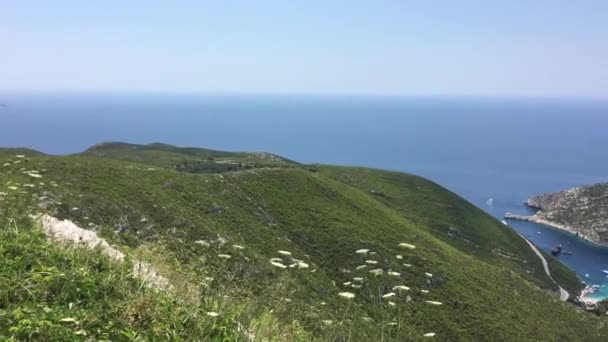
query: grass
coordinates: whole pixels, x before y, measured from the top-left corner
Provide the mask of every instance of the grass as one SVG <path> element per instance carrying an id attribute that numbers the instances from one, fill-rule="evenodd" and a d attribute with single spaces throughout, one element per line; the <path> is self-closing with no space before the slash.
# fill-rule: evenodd
<path id="1" fill-rule="evenodd" d="M 235 317 L 228 311 L 222 312 L 222 317 L 211 317 L 206 314 L 211 308 L 208 302 L 201 301 L 197 305 L 185 304 L 176 297 L 162 291 L 148 289 L 132 276 L 129 263 L 119 264 L 110 261 L 98 252 L 81 249 L 65 250 L 49 242 L 41 231 L 33 226 L 17 226 L 5 220 L 0 231 L 0 275 L 0 338 L 16 340 L 97 340 L 120 341 L 157 339 L 188 340 L 192 338 L 203 340 L 214 340 L 235 339 L 239 337 Z"/>
<path id="2" fill-rule="evenodd" d="M 439 340 L 491 340 L 495 341 L 558 340 L 600 340 L 607 333 L 604 318 L 577 310 L 576 306 L 558 301 L 553 293 L 557 286 L 546 277 L 538 259 L 515 233 L 458 196 L 429 181 L 411 175 L 369 169 L 298 165 L 287 161 L 279 167 L 275 161 L 236 171 L 201 170 L 197 173 L 182 172 L 175 166 L 183 161 L 201 157 L 197 151 L 154 147 L 141 150 L 130 148 L 125 156 L 112 144 L 107 153 L 102 145 L 92 154 L 58 157 L 32 156 L 3 168 L 0 174 L 0 191 L 8 194 L 0 199 L 0 216 L 14 219 L 20 230 L 33 229 L 27 214 L 44 212 L 92 229 L 132 257 L 149 261 L 179 289 L 176 293 L 150 294 L 145 301 L 130 291 L 127 266 L 109 265 L 103 276 L 116 275 L 124 284 L 113 292 L 102 286 L 93 293 L 131 300 L 152 311 L 164 314 L 193 305 L 201 313 L 221 308 L 229 313 L 229 320 L 219 325 L 229 339 L 237 339 L 234 324 L 259 337 L 275 340 L 416 340 L 431 332 Z M 94 266 L 78 255 L 92 252 L 64 250 L 48 244 L 39 233 L 21 237 L 40 237 L 31 246 L 45 246 L 97 277 Z M 560 284 L 572 291 L 580 286 L 573 272 L 552 260 L 551 270 Z M 124 327 L 141 336 L 152 333 L 160 336 L 168 330 L 151 323 Z M 191 336 L 216 336 L 205 315 L 200 326 L 189 327 Z M 0 306 L 3 313 L 36 304 L 49 305 L 43 298 Z M 112 315 L 112 309 L 93 299 L 94 306 L 82 309 L 92 316 Z M 31 250 L 22 250 L 21 257 L 49 261 Z M 400 291 L 392 298 L 381 298 L 397 286 L 407 286 L 410 291 Z M 6 153 L 0 164 L 16 161 L 14 156 Z M 42 178 L 33 178 L 22 171 L 37 170 Z M 10 337 L 10 327 L 1 327 L 0 333 Z M 343 291 L 356 295 L 351 299 L 338 295 Z M 3 258 L 3 268 L 13 267 L 5 263 L 17 257 Z M 399 242 L 414 245 L 415 249 L 399 247 Z M 367 259 L 378 262 L 358 269 Z M 288 267 L 283 269 L 270 263 L 272 259 Z M 383 275 L 375 276 L 369 271 L 380 268 Z M 370 249 L 366 255 L 355 253 L 359 249 Z M 117 307 L 128 305 L 115 298 Z M 107 335 L 121 329 L 107 328 Z M 305 263 L 308 268 L 298 268 L 298 262 Z M 431 305 L 426 301 L 438 301 L 442 305 Z M 64 299 L 56 305 L 69 304 Z M 17 190 L 3 189 L 15 185 Z"/>

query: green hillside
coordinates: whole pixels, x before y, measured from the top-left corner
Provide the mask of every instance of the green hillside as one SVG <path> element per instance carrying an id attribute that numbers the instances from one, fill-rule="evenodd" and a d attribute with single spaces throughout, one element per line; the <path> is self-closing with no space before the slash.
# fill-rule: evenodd
<path id="1" fill-rule="evenodd" d="M 544 274 L 540 261 L 517 234 L 461 198 L 434 183 L 413 175 L 369 169 L 299 164 L 271 154 L 230 153 L 157 144 L 137 145 L 114 143 L 97 145 L 80 155 L 55 157 L 28 154 L 22 159 L 9 152 L 0 154 L 0 188 L 0 226 L 3 230 L 0 245 L 0 337 L 20 339 L 89 338 L 108 340 L 146 338 L 197 340 L 213 339 L 244 340 L 418 340 L 431 333 L 438 340 L 535 341 L 601 340 L 608 332 L 604 318 L 581 311 L 574 305 L 556 300 L 557 285 Z M 47 241 L 29 215 L 43 213 L 73 221 L 81 227 L 93 230 L 129 256 L 125 264 L 109 261 L 97 251 L 65 249 Z M 172 284 L 167 290 L 148 289 L 129 274 L 130 259 L 148 261 Z M 574 295 L 581 287 L 573 272 L 553 260 L 550 267 L 556 281 Z M 60 321 L 67 317 L 79 323 Z"/>

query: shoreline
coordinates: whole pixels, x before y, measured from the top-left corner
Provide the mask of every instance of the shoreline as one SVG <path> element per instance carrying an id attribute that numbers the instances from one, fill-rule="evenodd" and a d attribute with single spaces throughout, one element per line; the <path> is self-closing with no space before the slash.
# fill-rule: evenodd
<path id="1" fill-rule="evenodd" d="M 546 220 L 537 216 L 536 214 L 532 215 L 519 215 L 508 212 L 504 215 L 504 219 L 509 220 L 514 220 L 534 223 L 543 225 L 555 229 L 565 231 L 595 246 L 604 247 L 608 247 L 608 244 L 604 243 L 600 243 L 589 239 L 580 233 L 577 235 L 575 230 L 570 227 Z M 585 284 L 585 288 L 582 290 L 577 298 L 582 305 L 589 306 L 595 306 L 596 304 L 605 299 L 596 299 L 589 296 L 596 292 L 596 286 Z"/>
<path id="2" fill-rule="evenodd" d="M 577 231 L 574 228 L 547 220 L 542 218 L 535 214 L 533 215 L 519 215 L 508 212 L 504 215 L 504 219 L 508 220 L 512 220 L 528 222 L 539 224 L 552 228 L 567 232 L 595 246 L 602 247 L 608 247 L 608 243 L 598 241 L 591 239 Z"/>
<path id="3" fill-rule="evenodd" d="M 582 290 L 580 295 L 578 296 L 578 300 L 582 303 L 586 305 L 595 305 L 603 299 L 592 298 L 588 296 L 596 292 L 596 287 L 592 286 L 586 285 L 586 287 Z"/>

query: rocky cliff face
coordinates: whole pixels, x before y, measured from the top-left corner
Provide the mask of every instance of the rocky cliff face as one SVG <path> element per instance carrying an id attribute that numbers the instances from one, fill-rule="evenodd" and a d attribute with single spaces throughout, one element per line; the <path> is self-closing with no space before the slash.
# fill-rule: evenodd
<path id="1" fill-rule="evenodd" d="M 591 241 L 602 244 L 608 243 L 608 183 L 603 183 L 584 187 L 570 189 L 559 192 L 539 195 L 529 199 L 526 203 L 529 206 L 540 210 L 536 215 L 540 218 L 560 225 L 569 227 Z"/>

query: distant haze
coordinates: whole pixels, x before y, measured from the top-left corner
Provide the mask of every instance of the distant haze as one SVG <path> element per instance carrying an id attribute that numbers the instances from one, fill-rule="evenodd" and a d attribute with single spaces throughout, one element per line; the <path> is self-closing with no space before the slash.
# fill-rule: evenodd
<path id="1" fill-rule="evenodd" d="M 557 97 L 608 97 L 608 1 L 515 0 L 409 1 L 199 1 L 64 1 L 0 1 L 0 90 L 108 90 L 176 92 L 299 93 L 335 94 L 340 93 L 434 95 Z"/>

